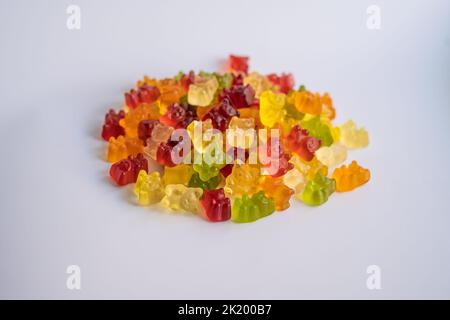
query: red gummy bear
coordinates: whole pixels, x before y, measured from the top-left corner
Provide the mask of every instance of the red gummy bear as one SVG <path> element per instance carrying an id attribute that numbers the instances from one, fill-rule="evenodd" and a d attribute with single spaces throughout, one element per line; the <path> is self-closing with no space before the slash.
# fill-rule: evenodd
<path id="1" fill-rule="evenodd" d="M 119 186 L 123 186 L 127 184 L 136 182 L 138 176 L 139 170 L 144 170 L 148 172 L 148 163 L 146 158 L 140 153 L 135 156 L 130 156 L 115 163 L 111 167 L 109 172 L 111 177 Z"/>
<path id="2" fill-rule="evenodd" d="M 194 107 L 190 105 L 186 104 L 182 104 L 174 103 L 169 106 L 165 114 L 160 117 L 160 122 L 164 124 L 172 127 L 176 129 L 179 128 L 186 128 L 193 120 L 197 120 L 196 111 Z"/>
<path id="3" fill-rule="evenodd" d="M 190 84 L 194 83 L 195 79 L 195 75 L 194 71 L 191 71 L 187 74 L 183 74 L 183 75 L 180 80 L 180 83 L 184 89 L 184 90 L 188 91 L 189 89 Z"/>
<path id="4" fill-rule="evenodd" d="M 282 73 L 281 76 L 275 75 L 277 74 L 272 73 L 272 74 L 267 75 L 267 77 L 272 84 L 279 86 L 281 92 L 287 94 L 293 88 L 294 84 L 294 80 L 293 75 L 289 73 L 289 74 Z"/>
<path id="5" fill-rule="evenodd" d="M 248 70 L 248 62 L 249 58 L 245 56 L 241 56 L 231 55 L 229 57 L 228 63 L 228 67 L 231 71 L 242 72 L 246 74 L 247 74 Z"/>
<path id="6" fill-rule="evenodd" d="M 236 85 L 228 89 L 224 89 L 220 95 L 218 100 L 222 100 L 228 98 L 232 104 L 236 108 L 247 108 L 252 104 L 255 97 L 255 92 L 253 88 L 249 85 L 244 86 L 242 85 Z"/>
<path id="7" fill-rule="evenodd" d="M 142 103 L 146 103 L 150 104 L 154 102 L 158 99 L 160 95 L 160 91 L 157 87 L 144 84 L 144 85 L 138 88 L 137 90 L 133 89 L 128 93 L 125 93 L 125 102 L 128 107 L 133 109 Z"/>
<path id="8" fill-rule="evenodd" d="M 164 166 L 173 167 L 181 163 L 188 154 L 184 154 L 183 144 L 187 143 L 190 151 L 191 143 L 190 139 L 188 140 L 174 141 L 170 140 L 166 143 L 160 143 L 157 150 L 156 155 L 156 160 L 159 164 Z M 177 161 L 173 161 L 172 152 L 179 153 L 177 154 L 178 158 Z"/>
<path id="9" fill-rule="evenodd" d="M 206 219 L 210 221 L 217 222 L 225 221 L 231 219 L 231 204 L 230 199 L 225 196 L 223 188 L 222 189 L 208 190 L 205 189 L 203 193 L 203 197 L 201 201 L 201 204 L 203 208 L 203 212 Z"/>
<path id="10" fill-rule="evenodd" d="M 283 176 L 285 173 L 294 168 L 294 165 L 291 163 L 289 161 L 291 157 L 289 154 L 285 153 L 280 143 L 278 143 L 278 157 L 273 159 L 272 158 L 272 146 L 271 148 L 272 139 L 270 139 L 268 143 L 262 145 L 258 148 L 267 148 L 267 156 L 268 158 L 267 163 L 262 163 L 261 166 L 265 168 L 269 169 L 269 175 L 275 178 L 278 177 Z"/>
<path id="11" fill-rule="evenodd" d="M 142 140 L 143 140 L 145 146 L 147 143 L 147 139 L 150 138 L 152 133 L 153 129 L 159 122 L 158 120 L 143 120 L 139 123 L 138 128 L 138 137 Z"/>
<path id="12" fill-rule="evenodd" d="M 226 130 L 230 121 L 233 116 L 239 116 L 239 112 L 237 110 L 230 102 L 228 98 L 224 98 L 224 99 L 220 101 L 218 105 L 214 107 L 207 113 L 203 116 L 202 121 L 209 119 L 211 119 L 213 128 L 217 129 L 223 132 Z"/>
<path id="13" fill-rule="evenodd" d="M 125 133 L 124 128 L 119 125 L 119 120 L 125 117 L 125 113 L 122 109 L 117 113 L 112 109 L 110 109 L 108 113 L 105 115 L 105 119 L 101 135 L 104 140 L 108 142 L 111 137 L 117 138 L 120 135 L 124 135 Z"/>
<path id="14" fill-rule="evenodd" d="M 288 145 L 291 150 L 296 153 L 302 158 L 306 161 L 311 161 L 314 156 L 314 152 L 319 149 L 321 145 L 321 141 L 314 137 L 310 137 L 307 130 L 303 129 L 298 125 L 295 125 L 291 130 L 287 137 Z"/>
<path id="15" fill-rule="evenodd" d="M 244 83 L 244 79 L 242 75 L 243 74 L 239 74 L 237 75 L 233 74 L 232 77 L 233 75 L 232 86 L 234 86 L 243 85 Z"/>

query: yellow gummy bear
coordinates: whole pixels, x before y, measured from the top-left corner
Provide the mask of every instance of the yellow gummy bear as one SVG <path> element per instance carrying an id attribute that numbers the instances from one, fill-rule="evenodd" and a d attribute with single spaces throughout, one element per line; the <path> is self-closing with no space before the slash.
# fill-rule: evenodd
<path id="1" fill-rule="evenodd" d="M 210 105 L 214 98 L 216 92 L 219 86 L 219 84 L 215 76 L 209 77 L 196 79 L 195 83 L 191 84 L 188 91 L 188 104 L 201 107 L 206 107 Z"/>
<path id="2" fill-rule="evenodd" d="M 340 164 L 344 162 L 347 158 L 347 148 L 339 143 L 333 143 L 330 147 L 324 146 L 315 151 L 315 155 L 320 162 L 324 165 L 328 167 L 335 167 Z"/>
<path id="3" fill-rule="evenodd" d="M 270 89 L 270 83 L 266 76 L 260 74 L 260 73 L 256 72 L 252 72 L 243 78 L 244 85 L 250 85 L 253 89 L 255 92 L 255 97 L 258 98 L 262 93 L 263 92 Z"/>
<path id="4" fill-rule="evenodd" d="M 351 120 L 349 120 L 343 124 L 338 126 L 340 135 L 340 142 L 345 146 L 352 149 L 362 148 L 367 147 L 369 143 L 368 132 L 363 128 L 358 129 L 355 123 Z"/>
<path id="5" fill-rule="evenodd" d="M 260 170 L 257 166 L 251 165 L 247 163 L 243 164 L 236 164 L 233 166 L 231 174 L 226 178 L 225 184 L 224 191 L 227 196 L 240 197 L 245 194 L 249 195 L 249 196 L 258 191 L 258 184 L 260 176 Z"/>
<path id="6" fill-rule="evenodd" d="M 226 133 L 227 142 L 230 146 L 240 148 L 246 149 L 250 148 L 253 144 L 255 140 L 255 130 L 254 132 L 255 124 L 255 119 L 251 118 L 246 118 L 232 117 L 232 118 L 229 124 L 228 129 Z"/>
<path id="7" fill-rule="evenodd" d="M 163 198 L 164 194 L 164 189 L 162 181 L 159 172 L 154 172 L 148 175 L 145 170 L 141 170 L 139 173 L 134 190 L 137 197 L 140 205 L 147 205 L 157 203 Z"/>
<path id="8" fill-rule="evenodd" d="M 291 189 L 294 190 L 294 195 L 298 198 L 300 199 L 300 196 L 306 184 L 306 181 L 304 175 L 296 168 L 294 168 L 290 170 L 283 176 L 283 181 L 284 185 L 285 185 Z"/>
<path id="9" fill-rule="evenodd" d="M 193 173 L 193 169 L 191 165 L 184 164 L 180 164 L 173 167 L 167 167 L 169 166 L 164 167 L 164 171 L 163 180 L 165 184 L 165 185 L 174 184 L 182 184 L 186 186 L 187 186 L 191 177 Z"/>
<path id="10" fill-rule="evenodd" d="M 307 181 L 308 180 L 313 180 L 316 173 L 320 173 L 323 177 L 328 175 L 328 167 L 319 162 L 315 156 L 311 161 L 308 162 L 301 159 L 297 154 L 293 154 L 293 155 L 289 161 L 289 162 L 293 163 L 295 167 L 299 172 L 303 174 Z"/>
<path id="11" fill-rule="evenodd" d="M 162 201 L 162 205 L 170 209 L 175 210 L 184 210 L 189 212 L 198 213 L 200 212 L 200 199 L 204 191 L 200 188 L 189 188 L 181 184 L 172 184 L 165 187 L 165 196 Z"/>
<path id="12" fill-rule="evenodd" d="M 270 128 L 271 128 L 278 122 L 282 119 L 285 113 L 284 107 L 286 102 L 286 95 L 282 93 L 277 94 L 269 90 L 262 92 L 260 99 L 260 117 L 262 124 Z"/>
<path id="13" fill-rule="evenodd" d="M 194 120 L 188 125 L 187 130 L 193 145 L 196 151 L 202 154 L 212 142 L 213 140 L 209 140 L 205 139 L 206 132 L 212 132 L 213 128 L 211 119 L 208 119 L 204 121 L 198 121 Z"/>

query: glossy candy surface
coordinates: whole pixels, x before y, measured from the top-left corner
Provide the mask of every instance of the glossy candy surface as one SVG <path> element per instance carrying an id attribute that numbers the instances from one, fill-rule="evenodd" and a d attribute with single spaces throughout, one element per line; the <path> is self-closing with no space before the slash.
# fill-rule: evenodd
<path id="1" fill-rule="evenodd" d="M 330 93 L 313 91 L 303 85 L 297 87 L 292 73 L 262 73 L 249 69 L 249 57 L 230 54 L 224 72 L 180 72 L 172 77 L 157 79 L 145 76 L 124 94 L 123 108 L 108 110 L 101 125 L 100 137 L 106 141 L 106 160 L 110 163 L 109 174 L 115 185 L 122 186 L 132 184 L 137 203 L 153 210 L 166 208 L 168 212 L 188 211 L 198 215 L 211 222 L 232 221 L 238 223 L 249 223 L 271 215 L 275 211 L 283 211 L 293 205 L 292 215 L 315 209 L 307 207 L 325 204 L 334 192 L 347 192 L 362 186 L 370 180 L 371 172 L 354 161 L 345 164 L 352 150 L 367 147 L 369 143 L 368 132 L 351 120 L 335 125 L 336 109 Z"/>

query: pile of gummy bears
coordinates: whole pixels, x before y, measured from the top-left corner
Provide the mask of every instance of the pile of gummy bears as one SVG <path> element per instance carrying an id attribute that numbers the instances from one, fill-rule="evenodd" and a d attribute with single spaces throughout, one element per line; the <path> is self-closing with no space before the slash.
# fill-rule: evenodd
<path id="1" fill-rule="evenodd" d="M 210 221 L 252 222 L 289 207 L 291 196 L 311 206 L 324 204 L 332 193 L 350 191 L 368 182 L 370 178 L 370 172 L 353 161 L 348 165 L 343 164 L 347 158 L 347 150 L 366 147 L 369 143 L 367 130 L 357 127 L 352 120 L 336 126 L 331 123 L 335 116 L 335 109 L 330 95 L 311 92 L 302 86 L 294 90 L 294 80 L 291 74 L 275 74 L 263 75 L 257 72 L 248 73 L 248 57 L 229 55 L 226 72 L 179 73 L 175 77 L 159 80 L 145 76 L 143 80 L 138 81 L 135 88 L 126 93 L 123 110 L 117 111 L 111 110 L 106 114 L 101 136 L 108 142 L 107 159 L 112 164 L 109 173 L 113 181 L 120 186 L 134 183 L 134 191 L 138 203 L 143 206 L 157 204 L 174 211 L 181 210 L 198 214 Z M 258 139 L 257 152 L 263 151 L 270 157 L 269 161 L 250 162 L 250 146 L 257 145 L 251 135 L 232 143 L 228 141 L 224 157 L 242 155 L 230 162 L 184 161 L 202 153 L 208 148 L 208 140 L 200 140 L 194 134 L 198 127 L 203 135 L 210 128 L 225 134 L 230 129 L 270 130 L 266 136 Z M 185 129 L 189 137 L 176 140 L 171 138 L 178 129 Z M 174 153 L 181 157 L 184 162 L 174 161 Z M 278 132 L 278 145 L 274 143 L 276 137 L 274 129 Z"/>

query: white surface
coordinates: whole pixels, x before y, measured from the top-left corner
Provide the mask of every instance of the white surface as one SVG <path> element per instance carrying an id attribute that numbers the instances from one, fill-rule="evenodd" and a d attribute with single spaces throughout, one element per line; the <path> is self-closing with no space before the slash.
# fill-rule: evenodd
<path id="1" fill-rule="evenodd" d="M 137 1 L 78 1 L 0 1 L 0 20 L 1 171 L 0 226 L 0 298 L 383 298 L 450 298 L 449 168 L 449 56 L 449 1 L 444 1 L 265 1 Z M 106 145 L 98 138 L 103 116 L 108 107 L 120 107 L 123 92 L 145 73 L 155 77 L 171 76 L 180 70 L 213 70 L 230 53 L 251 55 L 251 69 L 266 72 L 293 71 L 297 84 L 303 83 L 313 90 L 330 92 L 337 108 L 339 124 L 351 117 L 370 131 L 370 148 L 349 154 L 373 172 L 369 184 L 351 193 L 333 195 L 325 205 L 314 209 L 295 202 L 290 209 L 252 224 L 208 223 L 194 216 L 159 213 L 130 204 L 126 189 L 115 188 L 107 178 L 108 164 L 100 159 Z M 82 273 L 82 288 L 79 292 L 66 289 L 66 267 L 72 264 L 80 265 Z M 373 263 L 382 268 L 382 290 L 369 291 L 366 287 L 366 267 Z M 66 6 L 77 3 L 82 9 L 81 31 L 66 30 Z M 381 31 L 371 31 L 366 28 L 366 7 L 377 3 L 382 11 Z"/>

